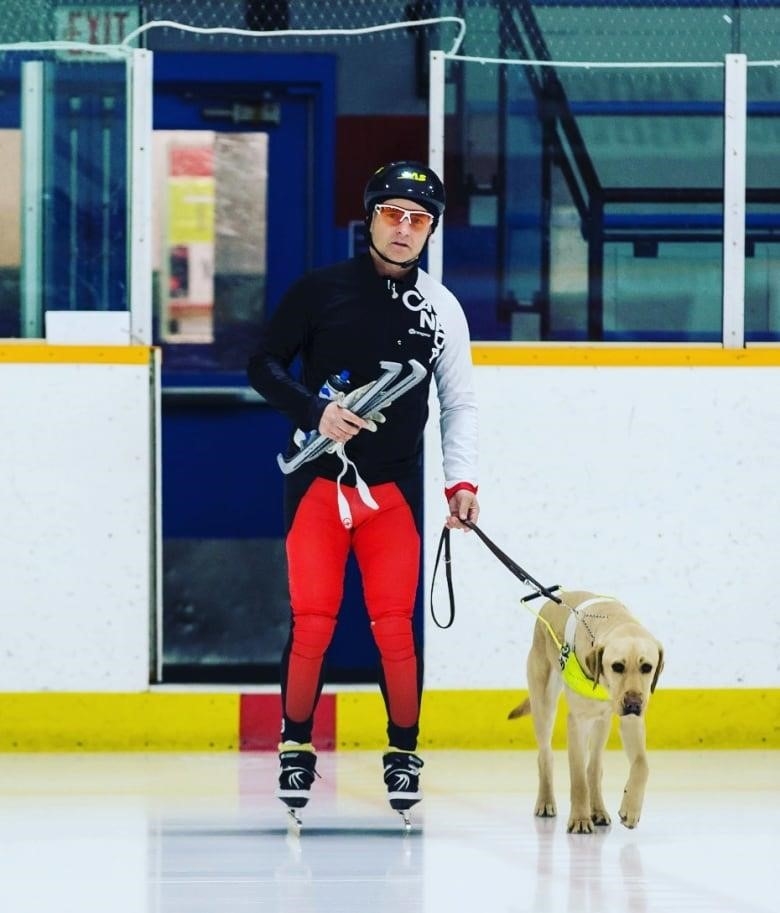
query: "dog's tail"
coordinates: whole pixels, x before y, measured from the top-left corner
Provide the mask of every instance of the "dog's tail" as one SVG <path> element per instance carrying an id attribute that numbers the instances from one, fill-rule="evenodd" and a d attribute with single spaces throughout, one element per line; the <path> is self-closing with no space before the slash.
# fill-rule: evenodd
<path id="1" fill-rule="evenodd" d="M 522 703 L 510 711 L 508 715 L 508 719 L 514 719 L 525 716 L 531 713 L 531 709 L 530 698 L 526 698 Z"/>

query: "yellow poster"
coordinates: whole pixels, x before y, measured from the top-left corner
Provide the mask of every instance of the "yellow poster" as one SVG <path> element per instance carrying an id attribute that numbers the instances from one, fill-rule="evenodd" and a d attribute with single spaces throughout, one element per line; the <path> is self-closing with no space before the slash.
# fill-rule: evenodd
<path id="1" fill-rule="evenodd" d="M 169 178 L 168 195 L 168 242 L 170 246 L 203 242 L 214 243 L 215 201 L 215 182 L 212 176 L 176 176 Z"/>

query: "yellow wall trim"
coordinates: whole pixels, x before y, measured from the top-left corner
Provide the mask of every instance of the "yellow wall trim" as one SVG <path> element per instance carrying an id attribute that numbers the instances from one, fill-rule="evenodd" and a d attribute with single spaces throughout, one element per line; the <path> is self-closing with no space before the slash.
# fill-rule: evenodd
<path id="1" fill-rule="evenodd" d="M 29 342 L 21 341 L 6 342 L 0 345 L 0 363 L 37 364 L 146 364 L 150 362 L 153 347 L 141 345 L 76 345 L 43 343 L 39 341 Z"/>
<path id="2" fill-rule="evenodd" d="M 705 749 L 780 748 L 780 689 L 663 689 L 654 694 L 647 712 L 647 740 L 649 749 Z M 527 692 L 497 690 L 469 691 L 427 691 L 423 698 L 420 747 L 459 749 L 536 749 L 531 717 L 508 721 L 507 714 L 527 696 Z M 339 748 L 380 748 L 386 744 L 384 733 L 384 709 L 380 697 L 368 693 L 340 694 L 337 709 L 337 744 Z M 565 703 L 562 698 L 554 729 L 553 748 L 565 749 Z M 621 747 L 615 717 L 608 747 Z"/>
<path id="3" fill-rule="evenodd" d="M 156 691 L 140 693 L 0 693 L 0 751 L 186 751 L 239 750 L 241 693 L 171 692 Z M 649 749 L 780 749 L 780 689 L 663 689 L 654 694 L 647 715 L 647 740 Z M 499 690 L 435 690 L 424 693 L 420 749 L 535 749 L 531 718 L 507 720 L 508 712 L 525 698 L 526 692 Z M 383 703 L 377 689 L 336 693 L 336 747 L 341 750 L 382 750 L 386 745 L 386 723 Z M 562 700 L 554 732 L 553 748 L 565 749 L 565 708 Z M 616 719 L 608 747 L 620 748 Z M 275 745 L 277 719 L 273 723 Z"/>
<path id="4" fill-rule="evenodd" d="M 8 693 L 0 695 L 0 751 L 121 751 L 144 750 L 197 751 L 238 749 L 239 735 L 239 693 L 134 693 Z"/>
<path id="5" fill-rule="evenodd" d="M 497 343 L 472 343 L 472 360 L 475 366 L 534 366 L 660 367 L 780 367 L 780 347 L 760 346 L 737 349 L 727 349 L 719 345 L 655 344 L 645 346 L 605 343 L 594 344 L 497 342 Z"/>

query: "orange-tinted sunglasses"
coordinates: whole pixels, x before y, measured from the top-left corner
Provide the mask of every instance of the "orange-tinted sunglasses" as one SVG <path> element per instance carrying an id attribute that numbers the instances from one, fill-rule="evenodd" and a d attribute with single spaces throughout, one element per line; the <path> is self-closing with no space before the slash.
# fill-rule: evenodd
<path id="1" fill-rule="evenodd" d="M 388 204 L 376 204 L 374 209 L 387 227 L 398 227 L 406 220 L 409 224 L 413 230 L 425 230 L 431 227 L 434 218 L 432 214 L 426 211 L 411 210 Z"/>

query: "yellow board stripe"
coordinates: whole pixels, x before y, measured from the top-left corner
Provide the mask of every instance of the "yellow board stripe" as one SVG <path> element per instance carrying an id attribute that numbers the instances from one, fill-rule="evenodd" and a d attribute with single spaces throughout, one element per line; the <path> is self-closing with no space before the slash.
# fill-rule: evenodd
<path id="1" fill-rule="evenodd" d="M 611 367 L 634 366 L 672 367 L 732 366 L 745 367 L 780 367 L 780 348 L 764 346 L 736 349 L 705 345 L 700 346 L 656 345 L 641 347 L 606 344 L 572 344 L 476 343 L 471 346 L 473 364 L 488 366 L 578 366 Z M 139 345 L 117 346 L 59 345 L 37 342 L 15 341 L 0 345 L 0 363 L 38 363 L 143 364 L 149 361 L 152 347 Z"/>
<path id="2" fill-rule="evenodd" d="M 658 691 L 653 695 L 647 714 L 647 747 L 658 749 L 780 749 L 780 689 L 672 689 Z M 507 720 L 508 713 L 527 696 L 527 692 L 495 690 L 427 691 L 423 698 L 420 747 L 459 749 L 536 749 L 531 717 Z M 337 709 L 337 747 L 341 749 L 360 748 L 378 749 L 386 745 L 384 707 L 376 693 L 339 694 Z M 562 700 L 556 720 L 553 736 L 553 748 L 565 749 L 565 706 Z M 614 718 L 609 748 L 619 748 L 618 721 Z"/>
<path id="3" fill-rule="evenodd" d="M 240 748 L 240 693 L 176 692 L 157 691 L 140 693 L 0 693 L 0 751 L 183 751 L 236 750 Z M 647 740 L 649 749 L 780 749 L 780 689 L 663 689 L 653 695 L 647 716 Z M 503 690 L 432 690 L 423 695 L 420 749 L 536 749 L 531 718 L 507 720 L 508 712 L 525 698 L 526 692 Z M 385 707 L 377 688 L 336 694 L 336 749 L 382 750 L 386 745 Z M 565 749 L 565 705 L 561 701 L 553 735 L 553 748 Z M 614 719 L 608 748 L 619 749 L 618 720 Z"/>
<path id="4" fill-rule="evenodd" d="M 473 364 L 477 366 L 563 366 L 620 367 L 640 366 L 648 367 L 780 367 L 780 346 L 760 346 L 738 349 L 729 349 L 712 345 L 664 345 L 630 346 L 606 343 L 598 344 L 547 343 L 543 345 L 524 343 L 474 343 L 471 348 Z"/>
<path id="5" fill-rule="evenodd" d="M 17 341 L 0 345 L 0 363 L 39 364 L 45 363 L 100 364 L 122 365 L 127 364 L 148 364 L 151 359 L 152 347 L 140 345 L 113 346 L 109 345 L 94 346 L 82 345 L 51 344 L 36 342 Z"/>
<path id="6" fill-rule="evenodd" d="M 239 737 L 239 693 L 138 693 L 13 693 L 0 695 L 0 751 L 61 751 L 146 750 L 197 751 L 237 749 Z"/>

